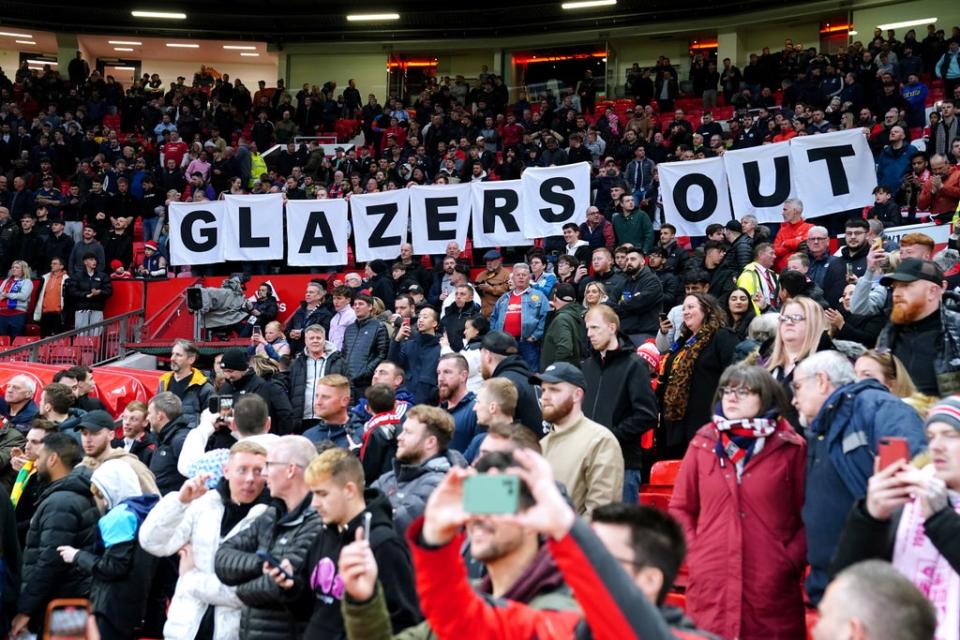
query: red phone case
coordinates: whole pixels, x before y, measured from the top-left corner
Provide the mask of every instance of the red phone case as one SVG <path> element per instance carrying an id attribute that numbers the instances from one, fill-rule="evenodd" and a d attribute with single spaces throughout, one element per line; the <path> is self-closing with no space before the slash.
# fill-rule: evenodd
<path id="1" fill-rule="evenodd" d="M 907 440 L 903 438 L 892 437 L 880 439 L 878 448 L 878 454 L 880 458 L 880 470 L 884 469 L 893 464 L 899 460 L 909 460 L 909 448 Z"/>

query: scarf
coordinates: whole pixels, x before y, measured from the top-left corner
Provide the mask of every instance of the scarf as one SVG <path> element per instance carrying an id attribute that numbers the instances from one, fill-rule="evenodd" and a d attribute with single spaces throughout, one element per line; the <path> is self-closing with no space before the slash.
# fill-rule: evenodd
<path id="1" fill-rule="evenodd" d="M 761 449 L 766 438 L 775 432 L 777 424 L 777 418 L 774 411 L 758 418 L 728 419 L 722 415 L 722 407 L 718 406 L 713 421 L 719 432 L 720 436 L 715 448 L 721 467 L 725 467 L 725 458 L 730 460 L 738 469 L 742 469 L 754 454 Z"/>
<path id="2" fill-rule="evenodd" d="M 7 278 L 3 283 L 2 288 L 3 293 L 10 295 L 15 295 L 19 293 L 23 285 L 24 280 L 22 279 Z M 6 310 L 16 310 L 17 308 L 18 300 L 14 298 L 6 298 Z"/>
<path id="3" fill-rule="evenodd" d="M 697 333 L 689 338 L 682 346 L 677 341 L 672 345 L 671 350 L 674 358 L 663 358 L 664 368 L 669 361 L 669 372 L 662 381 L 664 388 L 664 417 L 671 421 L 679 421 L 685 416 L 694 366 L 700 355 L 712 339 L 717 329 L 703 326 Z"/>
<path id="4" fill-rule="evenodd" d="M 14 508 L 16 508 L 28 481 L 36 471 L 34 467 L 34 461 L 28 460 L 24 464 L 18 473 L 11 491 L 11 500 Z"/>
<path id="5" fill-rule="evenodd" d="M 960 636 L 960 577 L 925 535 L 923 525 L 925 519 L 919 499 L 907 503 L 904 507 L 896 535 L 892 564 L 898 571 L 909 579 L 928 599 L 933 605 L 937 615 L 938 626 L 935 635 L 935 640 L 958 640 Z M 954 509 L 960 512 L 960 496 L 950 491 L 950 501 Z M 934 468 L 930 465 L 923 469 L 925 474 L 932 475 Z"/>

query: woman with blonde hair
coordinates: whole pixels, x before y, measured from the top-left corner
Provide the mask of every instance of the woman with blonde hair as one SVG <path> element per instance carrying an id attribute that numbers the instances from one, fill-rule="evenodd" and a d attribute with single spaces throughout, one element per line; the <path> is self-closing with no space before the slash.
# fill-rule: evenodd
<path id="1" fill-rule="evenodd" d="M 767 354 L 763 361 L 767 369 L 783 387 L 789 402 L 792 398 L 793 371 L 798 363 L 813 353 L 834 348 L 827 332 L 828 325 L 823 308 L 812 299 L 804 296 L 798 296 L 788 300 L 780 310 L 778 330 L 772 343 L 760 349 L 762 354 Z M 786 416 L 795 428 L 800 427 L 799 416 L 791 404 Z"/>
<path id="2" fill-rule="evenodd" d="M 928 410 L 937 402 L 937 398 L 920 393 L 915 386 L 910 375 L 899 358 L 888 351 L 879 351 L 872 349 L 863 353 L 857 360 L 854 367 L 858 380 L 869 378 L 875 379 L 885 386 L 895 395 L 915 409 L 924 418 Z"/>
<path id="3" fill-rule="evenodd" d="M 600 282 L 595 281 L 590 283 L 585 287 L 584 296 L 584 301 L 583 305 L 588 312 L 591 307 L 606 303 L 609 299 L 605 286 Z"/>
<path id="4" fill-rule="evenodd" d="M 12 339 L 22 334 L 26 320 L 27 309 L 29 305 L 33 289 L 30 266 L 24 260 L 15 260 L 12 264 L 7 277 L 0 284 L 0 335 L 8 336 Z"/>

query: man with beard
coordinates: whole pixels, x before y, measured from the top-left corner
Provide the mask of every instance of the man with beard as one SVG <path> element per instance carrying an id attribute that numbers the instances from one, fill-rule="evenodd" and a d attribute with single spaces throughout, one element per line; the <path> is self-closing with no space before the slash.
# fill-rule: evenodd
<path id="1" fill-rule="evenodd" d="M 517 405 L 516 420 L 526 426 L 539 438 L 543 436 L 543 420 L 536 392 L 530 381 L 531 370 L 520 356 L 516 341 L 513 337 L 501 331 L 491 331 L 482 338 L 480 353 L 481 374 L 484 380 L 501 376 L 513 383 L 517 390 L 519 399 Z"/>
<path id="2" fill-rule="evenodd" d="M 889 322 L 878 337 L 877 350 L 888 349 L 902 361 L 919 392 L 937 397 L 960 392 L 960 366 L 955 364 L 960 356 L 955 347 L 960 339 L 960 313 L 954 309 L 957 302 L 955 295 L 943 292 L 943 272 L 937 263 L 909 257 L 902 261 L 894 273 L 880 279 L 881 284 L 892 287 L 892 308 Z"/>
<path id="3" fill-rule="evenodd" d="M 850 219 L 845 223 L 845 244 L 838 259 L 832 260 L 827 267 L 822 284 L 826 300 L 835 308 L 839 308 L 839 302 L 850 275 L 860 278 L 865 274 L 867 255 L 870 249 L 867 239 L 869 225 L 866 220 L 858 217 Z"/>
<path id="4" fill-rule="evenodd" d="M 627 250 L 624 274 L 627 278 L 616 306 L 616 311 L 620 318 L 623 332 L 628 336 L 636 347 L 656 334 L 658 330 L 658 317 L 663 305 L 663 291 L 658 277 L 645 263 L 644 254 L 638 246 L 631 246 Z"/>
<path id="5" fill-rule="evenodd" d="M 169 391 L 181 399 L 183 415 L 191 428 L 197 425 L 200 415 L 208 406 L 210 397 L 214 394 L 214 390 L 207 377 L 198 369 L 194 367 L 199 352 L 193 343 L 184 339 L 177 339 L 171 349 L 170 364 L 170 372 L 163 374 L 160 379 L 157 393 Z"/>
<path id="6" fill-rule="evenodd" d="M 476 395 L 468 390 L 466 385 L 469 374 L 469 366 L 465 357 L 456 353 L 448 353 L 441 357 L 436 369 L 436 377 L 439 393 L 439 407 L 450 413 L 454 420 L 454 431 L 449 447 L 464 454 L 477 433 L 477 418 L 474 408 Z"/>
<path id="7" fill-rule="evenodd" d="M 577 514 L 587 518 L 595 508 L 621 499 L 623 490 L 624 460 L 620 445 L 611 431 L 586 417 L 581 407 L 588 386 L 582 371 L 568 363 L 556 363 L 530 378 L 542 386 L 542 407 L 544 420 L 552 424 L 552 430 L 540 441 L 544 456 L 550 464 L 558 481 L 564 483 Z"/>

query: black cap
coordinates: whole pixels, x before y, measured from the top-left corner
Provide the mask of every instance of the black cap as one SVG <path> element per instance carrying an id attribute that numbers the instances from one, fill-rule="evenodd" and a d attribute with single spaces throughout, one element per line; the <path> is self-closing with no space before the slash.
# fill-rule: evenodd
<path id="1" fill-rule="evenodd" d="M 534 384 L 551 383 L 568 383 L 586 390 L 587 384 L 585 377 L 580 369 L 566 362 L 557 362 L 547 367 L 542 373 L 534 374 L 529 378 L 530 382 Z"/>
<path id="2" fill-rule="evenodd" d="M 78 425 L 78 429 L 86 429 L 90 431 L 98 431 L 102 429 L 114 429 L 115 422 L 111 415 L 105 411 L 101 410 L 92 410 L 81 417 Z"/>
<path id="3" fill-rule="evenodd" d="M 518 345 L 515 338 L 504 332 L 500 331 L 491 331 L 484 336 L 482 340 L 481 347 L 486 350 L 496 354 L 506 356 L 515 355 L 519 353 Z"/>
<path id="4" fill-rule="evenodd" d="M 249 361 L 245 349 L 239 348 L 231 348 L 224 352 L 221 362 L 221 368 L 236 371 L 246 371 L 249 367 Z"/>
<path id="5" fill-rule="evenodd" d="M 420 285 L 416 284 L 413 284 L 408 287 L 407 292 L 410 293 L 423 293 L 423 289 Z"/>
<path id="6" fill-rule="evenodd" d="M 573 302 L 577 300 L 577 291 L 573 284 L 566 283 L 559 283 L 554 290 L 554 298 L 567 302 Z"/>
<path id="7" fill-rule="evenodd" d="M 944 274 L 940 266 L 931 261 L 927 261 L 916 258 L 907 258 L 900 263 L 894 273 L 885 276 L 880 279 L 880 283 L 886 286 L 896 282 L 913 282 L 919 280 L 925 280 L 934 283 L 938 285 L 942 285 Z"/>
<path id="8" fill-rule="evenodd" d="M 724 228 L 727 230 L 733 231 L 738 233 L 742 233 L 742 226 L 740 222 L 736 220 L 731 220 L 726 223 Z"/>

